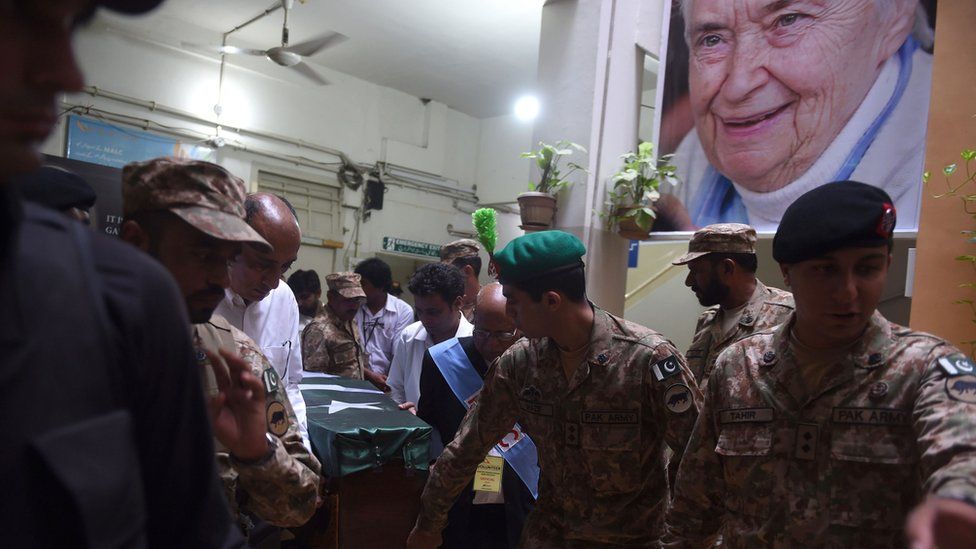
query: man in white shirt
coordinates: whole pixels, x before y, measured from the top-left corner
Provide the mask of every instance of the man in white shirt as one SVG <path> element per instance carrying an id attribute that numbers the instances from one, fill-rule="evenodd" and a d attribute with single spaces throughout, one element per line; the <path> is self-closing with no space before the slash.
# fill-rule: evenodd
<path id="1" fill-rule="evenodd" d="M 402 300 L 387 293 L 392 283 L 392 274 L 389 266 L 379 258 L 371 258 L 357 264 L 354 271 L 361 276 L 361 284 L 367 299 L 357 313 L 355 319 L 360 331 L 364 349 L 369 358 L 369 369 L 381 377 L 384 384 L 389 373 L 393 352 L 394 341 L 408 325 L 413 322 L 414 316 L 412 307 Z"/>
<path id="2" fill-rule="evenodd" d="M 473 327 L 461 314 L 465 289 L 464 278 L 460 270 L 450 265 L 439 263 L 422 266 L 411 278 L 408 287 L 414 297 L 416 310 L 420 320 L 406 327 L 394 344 L 393 357 L 387 382 L 391 389 L 391 397 L 405 409 L 415 412 L 420 395 L 419 383 L 424 354 L 430 346 L 455 337 L 466 337 L 472 335 Z"/>
<path id="3" fill-rule="evenodd" d="M 252 246 L 245 245 L 241 254 L 229 264 L 230 285 L 216 312 L 255 341 L 285 384 L 286 392 L 298 419 L 303 440 L 310 447 L 307 432 L 306 406 L 299 387 L 302 377 L 302 369 L 299 324 L 299 313 L 295 296 L 287 284 L 280 284 L 283 275 L 297 258 L 302 234 L 292 207 L 279 197 L 266 193 L 255 193 L 247 197 L 245 204 L 246 220 L 272 247 L 273 251 L 264 251 Z"/>

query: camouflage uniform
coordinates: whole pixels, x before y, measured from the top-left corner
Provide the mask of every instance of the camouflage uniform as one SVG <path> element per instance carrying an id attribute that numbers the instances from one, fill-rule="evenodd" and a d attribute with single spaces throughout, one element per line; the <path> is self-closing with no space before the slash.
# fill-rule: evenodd
<path id="1" fill-rule="evenodd" d="M 355 321 L 341 321 L 327 304 L 322 311 L 304 330 L 302 336 L 302 344 L 303 366 L 305 370 L 321 372 L 354 379 L 364 379 L 364 368 L 367 368 L 368 360 L 362 349 L 359 331 Z"/>
<path id="2" fill-rule="evenodd" d="M 270 459 L 262 463 L 246 464 L 232 458 L 225 448 L 215 439 L 218 468 L 232 512 L 247 533 L 251 523 L 250 514 L 278 526 L 295 527 L 305 524 L 314 515 L 321 470 L 320 462 L 306 449 L 299 432 L 297 420 L 284 388 L 274 369 L 249 337 L 218 315 L 213 315 L 208 323 L 193 325 L 194 340 L 203 369 L 206 392 L 211 395 L 217 394 L 216 382 L 203 349 L 215 352 L 218 347 L 233 348 L 251 367 L 252 373 L 263 381 L 266 390 L 268 431 L 281 441 Z"/>
<path id="3" fill-rule="evenodd" d="M 594 308 L 594 325 L 587 357 L 567 383 L 557 347 L 546 338 L 535 340 L 522 339 L 511 347 L 489 371 L 479 397 L 461 423 L 457 435 L 435 464 L 424 492 L 417 528 L 427 531 L 441 531 L 455 497 L 468 483 L 488 451 L 518 422 L 537 446 L 541 470 L 539 498 L 525 525 L 521 546 L 531 548 L 548 547 L 647 546 L 656 543 L 662 533 L 668 490 L 666 475 L 665 443 L 680 456 L 696 417 L 701 397 L 680 353 L 658 333 Z"/>
<path id="4" fill-rule="evenodd" d="M 972 364 L 952 346 L 938 338 L 890 323 L 876 311 L 863 335 L 816 387 L 797 387 L 799 365 L 789 343 L 792 320 L 769 332 L 752 335 L 733 344 L 720 355 L 709 383 L 704 406 L 679 471 L 675 499 L 668 516 L 670 546 L 702 547 L 718 533 L 729 546 L 895 547 L 904 544 L 902 531 L 908 511 L 926 494 L 976 501 L 976 428 L 973 423 L 976 383 Z M 796 394 L 810 395 L 798 403 Z"/>
<path id="5" fill-rule="evenodd" d="M 686 354 L 688 365 L 702 391 L 706 391 L 707 381 L 714 367 L 715 362 L 720 353 L 733 342 L 753 333 L 765 331 L 785 321 L 794 309 L 792 294 L 776 288 L 767 287 L 759 280 L 752 296 L 741 311 L 736 325 L 729 332 L 722 334 L 717 333 L 721 326 L 719 315 L 720 306 L 714 306 L 707 309 L 699 316 L 693 341 Z"/>

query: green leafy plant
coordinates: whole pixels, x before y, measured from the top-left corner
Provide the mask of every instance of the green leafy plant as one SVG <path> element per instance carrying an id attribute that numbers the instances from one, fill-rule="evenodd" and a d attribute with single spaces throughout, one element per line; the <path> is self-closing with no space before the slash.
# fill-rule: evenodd
<path id="1" fill-rule="evenodd" d="M 961 201 L 964 211 L 976 221 L 976 170 L 973 165 L 976 160 L 976 150 L 966 149 L 959 154 L 964 162 L 965 175 L 960 182 L 959 165 L 955 163 L 946 166 L 941 170 L 945 183 L 945 191 L 934 196 L 936 198 L 955 197 Z M 972 313 L 971 322 L 976 323 L 976 301 L 971 298 L 964 298 L 953 301 L 954 303 L 968 307 Z M 976 254 L 957 255 L 956 260 L 970 265 L 976 275 Z M 969 244 L 976 244 L 976 229 L 962 230 L 961 234 Z M 976 357 L 976 339 L 962 342 L 970 346 L 970 356 Z M 959 284 L 959 287 L 972 291 L 976 290 L 976 282 L 971 281 Z M 931 172 L 924 172 L 923 180 L 927 185 L 931 178 Z"/>
<path id="2" fill-rule="evenodd" d="M 672 155 L 666 155 L 656 160 L 653 153 L 653 143 L 641 141 L 636 152 L 629 152 L 621 156 L 624 166 L 609 179 L 613 187 L 607 191 L 609 196 L 607 219 L 609 228 L 625 219 L 632 219 L 641 230 L 649 231 L 656 217 L 653 206 L 660 196 L 659 190 L 662 182 L 675 187 L 679 182 L 675 174 L 677 168 L 671 163 Z"/>
<path id="3" fill-rule="evenodd" d="M 586 169 L 576 163 L 567 161 L 565 165 L 569 168 L 564 173 L 559 166 L 560 158 L 569 156 L 575 152 L 586 153 L 586 149 L 578 144 L 566 140 L 562 140 L 553 145 L 539 142 L 538 150 L 522 153 L 521 158 L 535 159 L 537 165 L 542 172 L 539 184 L 529 183 L 529 191 L 545 193 L 554 196 L 573 183 L 567 179 L 570 175 L 578 171 L 589 173 Z"/>
<path id="4" fill-rule="evenodd" d="M 472 223 L 476 230 L 478 239 L 489 255 L 492 255 L 496 245 L 498 236 L 497 229 L 497 215 L 495 210 L 491 208 L 482 208 L 472 212 Z"/>

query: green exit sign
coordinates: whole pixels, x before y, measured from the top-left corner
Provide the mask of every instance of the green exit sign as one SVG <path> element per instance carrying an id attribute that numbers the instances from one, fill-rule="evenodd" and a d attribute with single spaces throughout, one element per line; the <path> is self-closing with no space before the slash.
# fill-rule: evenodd
<path id="1" fill-rule="evenodd" d="M 382 247 L 384 251 L 401 253 L 426 257 L 439 258 L 441 246 L 434 244 L 392 237 L 383 237 Z"/>

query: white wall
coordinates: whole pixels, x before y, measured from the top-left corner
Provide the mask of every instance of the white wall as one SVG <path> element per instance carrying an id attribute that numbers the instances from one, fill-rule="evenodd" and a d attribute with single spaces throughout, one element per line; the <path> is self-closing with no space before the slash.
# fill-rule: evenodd
<path id="1" fill-rule="evenodd" d="M 304 166 L 247 152 L 257 150 L 298 157 L 335 166 L 339 159 L 334 155 L 236 133 L 234 127 L 281 135 L 341 151 L 360 166 L 385 161 L 457 181 L 457 189 L 470 192 L 476 185 L 490 197 L 481 202 L 512 201 L 517 193 L 499 184 L 520 180 L 519 190 L 527 180 L 528 162 L 517 156 L 529 146 L 532 131 L 503 117 L 482 121 L 435 102 L 423 103 L 419 98 L 326 69 L 315 68 L 333 83 L 319 88 L 262 58 L 236 58 L 225 67 L 220 135 L 231 145 L 218 150 L 217 161 L 256 188 L 257 170 L 266 170 L 313 181 L 335 181 L 335 174 L 328 167 Z M 101 97 L 78 93 L 65 99 L 72 104 L 88 105 L 113 113 L 151 121 L 194 134 L 202 142 L 217 132 L 213 107 L 217 101 L 218 63 L 215 58 L 191 53 L 174 46 L 138 38 L 122 23 L 100 20 L 77 34 L 76 53 L 90 86 L 186 111 L 214 123 L 204 124 Z M 361 193 L 344 189 L 344 249 L 334 250 L 303 245 L 296 268 L 314 268 L 322 274 L 347 268 L 349 259 L 370 257 L 379 250 L 384 235 L 443 244 L 458 237 L 447 234 L 447 224 L 464 231 L 473 231 L 468 213 L 478 205 L 466 200 L 455 205 L 456 198 L 388 184 L 384 209 L 373 213 L 354 236 Z M 519 233 L 517 215 L 500 215 L 501 246 Z M 64 125 L 44 147 L 48 154 L 64 155 Z"/>

